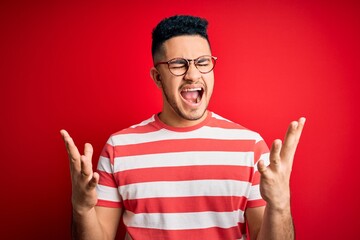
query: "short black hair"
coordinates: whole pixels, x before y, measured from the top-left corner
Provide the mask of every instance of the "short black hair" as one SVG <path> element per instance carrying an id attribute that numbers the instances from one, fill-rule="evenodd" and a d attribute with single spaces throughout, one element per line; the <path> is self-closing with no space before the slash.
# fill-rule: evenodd
<path id="1" fill-rule="evenodd" d="M 186 15 L 176 15 L 171 17 L 163 19 L 152 31 L 152 56 L 154 60 L 155 55 L 160 49 L 163 43 L 167 40 L 173 37 L 185 35 L 198 35 L 206 39 L 210 45 L 207 32 L 208 21 L 206 19 L 194 16 Z"/>

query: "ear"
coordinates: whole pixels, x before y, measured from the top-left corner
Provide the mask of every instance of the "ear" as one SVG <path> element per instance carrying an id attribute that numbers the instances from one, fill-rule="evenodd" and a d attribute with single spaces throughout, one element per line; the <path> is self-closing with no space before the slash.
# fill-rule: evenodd
<path id="1" fill-rule="evenodd" d="M 150 75 L 153 80 L 157 86 L 158 88 L 162 88 L 161 76 L 157 69 L 154 67 L 152 67 L 150 71 Z"/>

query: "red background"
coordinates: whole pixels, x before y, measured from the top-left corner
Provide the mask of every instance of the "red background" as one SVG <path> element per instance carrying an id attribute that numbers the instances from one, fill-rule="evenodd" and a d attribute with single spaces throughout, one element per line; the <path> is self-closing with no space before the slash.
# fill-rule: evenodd
<path id="1" fill-rule="evenodd" d="M 276 138 L 282 138 L 289 122 L 301 116 L 307 116 L 307 122 L 296 156 L 292 178 L 292 206 L 298 239 L 355 239 L 360 228 L 359 159 L 357 150 L 359 146 L 360 14 L 359 1 L 141 1 L 104 1 L 100 3 L 63 1 L 9 1 L 0 3 L 0 98 L 1 170 L 0 235 L 2 239 L 69 239 L 71 206 L 70 202 L 71 188 L 67 156 L 58 130 L 66 128 L 81 147 L 87 140 L 95 146 L 95 163 L 102 147 L 111 133 L 140 121 L 161 110 L 161 96 L 148 74 L 152 65 L 150 50 L 152 28 L 163 18 L 175 14 L 193 14 L 208 18 L 210 23 L 209 31 L 214 55 L 218 57 L 215 89 L 210 108 L 217 113 L 261 133 L 268 145 Z"/>

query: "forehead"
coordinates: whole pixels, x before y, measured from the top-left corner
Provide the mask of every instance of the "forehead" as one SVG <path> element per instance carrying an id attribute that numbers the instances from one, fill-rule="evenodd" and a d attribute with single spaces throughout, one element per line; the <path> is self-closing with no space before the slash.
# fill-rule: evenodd
<path id="1" fill-rule="evenodd" d="M 198 35 L 187 35 L 185 36 L 179 36 L 171 38 L 164 42 L 163 45 L 164 54 L 166 59 L 172 59 L 170 58 L 180 57 L 192 59 L 204 55 L 211 55 L 210 47 L 208 41 L 204 38 Z"/>

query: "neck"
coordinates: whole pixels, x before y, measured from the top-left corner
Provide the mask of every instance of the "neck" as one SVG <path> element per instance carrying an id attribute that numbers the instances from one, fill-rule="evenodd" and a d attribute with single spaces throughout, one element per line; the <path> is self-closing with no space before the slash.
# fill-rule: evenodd
<path id="1" fill-rule="evenodd" d="M 168 114 L 165 112 L 161 112 L 159 115 L 159 119 L 164 123 L 169 126 L 174 127 L 182 128 L 183 127 L 191 127 L 196 125 L 200 123 L 205 120 L 208 114 L 208 110 L 206 110 L 204 114 L 198 119 L 193 120 L 189 120 L 177 115 L 176 113 L 172 114 Z"/>

